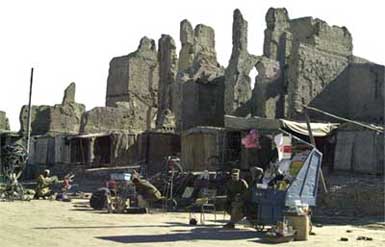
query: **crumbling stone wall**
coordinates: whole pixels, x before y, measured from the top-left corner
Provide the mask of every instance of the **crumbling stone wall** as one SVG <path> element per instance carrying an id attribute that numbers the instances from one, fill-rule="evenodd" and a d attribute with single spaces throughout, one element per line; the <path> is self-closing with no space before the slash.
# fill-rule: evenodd
<path id="1" fill-rule="evenodd" d="M 319 19 L 315 19 L 311 17 L 304 17 L 290 20 L 290 25 L 289 29 L 293 36 L 297 41 L 319 49 L 319 50 L 343 56 L 348 56 L 352 55 L 353 44 L 352 43 L 352 37 L 350 33 L 346 27 L 330 26 L 324 21 Z"/>
<path id="2" fill-rule="evenodd" d="M 85 110 L 85 106 L 82 104 L 75 103 L 75 95 L 76 87 L 75 83 L 71 83 L 65 91 L 65 94 L 63 98 L 62 104 L 58 104 L 53 106 L 42 105 L 38 106 L 31 106 L 31 135 L 57 134 L 62 133 L 75 134 L 79 133 L 81 118 Z M 28 106 L 24 105 L 21 110 L 20 115 L 20 133 L 26 133 L 28 121 Z"/>
<path id="3" fill-rule="evenodd" d="M 257 62 L 257 57 L 249 54 L 247 48 L 247 30 L 248 24 L 246 20 L 244 20 L 240 11 L 236 9 L 233 14 L 233 31 L 232 41 L 233 45 L 232 52 L 228 67 L 226 68 L 225 75 L 225 97 L 224 102 L 225 113 L 240 116 L 245 116 L 251 112 L 249 102 L 252 96 L 251 79 L 249 76 L 250 72 Z"/>
<path id="4" fill-rule="evenodd" d="M 183 84 L 182 120 L 183 118 L 181 129 L 186 130 L 193 127 L 200 126 L 213 126 L 222 127 L 224 124 L 224 77 L 220 77 L 207 84 L 194 82 L 193 80 L 189 81 Z"/>
<path id="5" fill-rule="evenodd" d="M 356 58 L 353 60 L 357 63 L 350 63 L 338 77 L 333 81 L 316 97 L 311 101 L 310 105 L 324 110 L 325 111 L 351 119 L 365 122 L 376 123 L 380 125 L 384 124 L 384 113 L 385 109 L 384 104 L 385 67 L 384 66 L 368 62 Z M 311 117 L 328 121 L 336 121 L 336 120 L 311 112 Z"/>
<path id="6" fill-rule="evenodd" d="M 254 95 L 253 101 L 254 103 L 252 110 L 253 115 L 269 118 L 274 118 L 277 116 L 282 116 L 284 113 L 284 101 L 285 103 L 284 91 L 282 83 L 282 75 L 279 62 L 275 60 L 270 59 L 262 55 L 257 63 L 256 67 L 259 72 L 257 76 L 253 93 Z"/>
<path id="7" fill-rule="evenodd" d="M 172 103 L 171 108 L 175 115 L 177 132 L 191 125 L 190 121 L 201 122 L 200 120 L 208 118 L 209 113 L 213 113 L 212 108 L 210 110 L 209 102 L 216 106 L 221 105 L 221 109 L 217 108 L 219 112 L 223 113 L 223 101 L 224 83 L 218 83 L 219 78 L 223 80 L 224 69 L 217 61 L 215 47 L 215 35 L 214 31 L 211 27 L 201 24 L 198 25 L 193 29 L 189 21 L 183 20 L 180 25 L 180 40 L 182 45 L 179 57 L 177 80 L 171 85 L 171 99 Z M 209 98 L 200 95 L 205 92 L 201 88 L 207 88 L 214 96 L 223 95 L 218 98 Z M 196 106 L 200 104 L 209 106 L 199 109 Z M 184 98 L 187 95 L 195 95 L 192 97 Z M 218 116 L 217 111 L 211 118 Z M 210 119 L 206 124 L 215 121 Z M 197 92 L 198 96 L 193 94 Z M 204 100 L 208 100 L 205 104 Z M 196 121 L 193 119 L 201 119 Z M 211 86 L 207 84 L 214 84 Z M 189 85 L 184 84 L 189 83 Z M 223 115 L 221 117 L 223 120 Z"/>
<path id="8" fill-rule="evenodd" d="M 31 109 L 31 135 L 42 135 L 49 132 L 49 107 L 51 106 L 45 105 L 41 105 L 39 106 L 32 106 Z M 23 107 L 22 105 L 21 111 L 19 116 L 20 124 L 20 132 L 26 134 L 27 130 L 28 118 L 28 105 L 24 105 Z"/>
<path id="9" fill-rule="evenodd" d="M 266 15 L 266 21 L 267 27 L 265 31 L 264 52 L 264 56 L 272 60 L 278 61 L 281 73 L 280 77 L 281 81 L 274 80 L 274 82 L 270 88 L 275 90 L 267 90 L 265 84 L 259 91 L 255 90 L 254 94 L 256 98 L 256 111 L 259 115 L 274 118 L 286 117 L 291 118 L 299 118 L 303 110 L 303 105 L 309 104 L 316 96 L 320 94 L 329 83 L 335 80 L 344 70 L 348 65 L 352 56 L 352 37 L 348 30 L 344 27 L 330 26 L 324 21 L 310 17 L 299 18 L 290 20 L 286 9 L 282 8 L 276 9 L 270 8 Z M 263 74 L 266 70 L 266 65 L 260 67 Z M 279 92 L 271 95 L 271 91 Z M 259 86 L 261 88 L 261 81 Z"/>
<path id="10" fill-rule="evenodd" d="M 320 94 L 325 87 L 331 82 L 335 80 L 343 71 L 345 69 L 349 62 L 347 57 L 340 56 L 322 51 L 304 44 L 299 44 L 294 54 L 292 54 L 288 71 L 288 109 L 287 116 L 294 117 L 302 112 L 303 106 L 309 104 L 316 96 Z"/>
<path id="11" fill-rule="evenodd" d="M 120 132 L 124 132 L 128 133 L 133 132 L 140 132 L 143 128 L 140 122 L 143 122 L 143 119 L 137 119 L 135 113 L 139 109 L 133 109 L 132 103 L 122 102 L 117 102 L 117 107 L 96 107 L 91 110 L 84 113 L 80 130 L 81 133 L 101 133 Z"/>
<path id="12" fill-rule="evenodd" d="M 167 127 L 171 127 L 170 122 L 166 123 L 168 116 L 173 115 L 172 109 L 171 86 L 174 82 L 175 83 L 177 71 L 178 59 L 176 53 L 176 47 L 174 39 L 168 35 L 162 35 L 158 42 L 158 46 L 159 78 L 158 103 L 158 110 L 156 124 L 156 128 L 161 128 L 167 125 Z M 175 122 L 174 124 L 173 128 L 175 128 Z"/>
<path id="13" fill-rule="evenodd" d="M 180 40 L 182 45 L 179 58 L 178 75 L 178 79 L 185 81 L 191 79 L 195 81 L 208 82 L 224 74 L 224 68 L 220 66 L 217 60 L 215 48 L 215 34 L 214 29 L 208 26 L 201 24 L 197 25 L 193 30 L 191 23 L 187 20 L 183 20 L 180 25 Z"/>
<path id="14" fill-rule="evenodd" d="M 10 128 L 8 118 L 6 117 L 6 113 L 2 111 L 0 111 L 0 130 L 9 130 Z"/>
<path id="15" fill-rule="evenodd" d="M 350 64 L 349 67 L 349 118 L 360 121 L 375 123 L 382 125 L 384 125 L 385 107 L 384 101 L 385 79 L 385 66 L 371 63 L 367 63 L 365 64 Z"/>
<path id="16" fill-rule="evenodd" d="M 263 54 L 265 56 L 268 58 L 279 61 L 280 59 L 280 53 L 282 50 L 282 38 L 284 33 L 288 30 L 290 26 L 289 21 L 288 11 L 284 8 L 270 8 L 267 13 L 265 17 L 266 25 L 264 41 Z"/>
<path id="17" fill-rule="evenodd" d="M 139 124 L 143 126 L 142 129 L 148 129 L 155 125 L 158 99 L 157 96 L 158 92 L 159 74 L 159 68 L 156 49 L 154 40 L 144 37 L 140 41 L 139 47 L 136 51 L 126 56 L 113 58 L 110 64 L 109 74 L 107 82 L 107 87 L 106 106 L 116 106 L 116 102 L 130 102 L 138 110 L 133 112 Z"/>

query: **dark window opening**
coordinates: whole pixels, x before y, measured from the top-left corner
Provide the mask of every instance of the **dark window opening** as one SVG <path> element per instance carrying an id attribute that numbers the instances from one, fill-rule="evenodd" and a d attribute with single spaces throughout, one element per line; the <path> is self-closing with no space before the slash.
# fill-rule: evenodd
<path id="1" fill-rule="evenodd" d="M 76 163 L 85 164 L 89 163 L 89 146 L 90 144 L 88 139 L 80 138 L 76 138 L 78 139 L 73 139 L 70 141 L 71 163 Z"/>
<path id="2" fill-rule="evenodd" d="M 239 161 L 241 160 L 241 132 L 227 132 L 226 135 L 226 148 L 225 153 L 226 155 L 225 160 L 230 162 Z"/>
<path id="3" fill-rule="evenodd" d="M 94 164 L 97 165 L 106 164 L 110 164 L 111 162 L 111 140 L 110 136 L 102 136 L 104 137 L 99 137 L 95 139 L 94 146 Z"/>

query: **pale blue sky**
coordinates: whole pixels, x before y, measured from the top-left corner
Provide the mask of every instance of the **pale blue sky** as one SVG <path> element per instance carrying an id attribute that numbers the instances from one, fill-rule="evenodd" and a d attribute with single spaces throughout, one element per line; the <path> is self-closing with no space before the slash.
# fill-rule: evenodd
<path id="1" fill-rule="evenodd" d="M 157 41 L 162 33 L 173 35 L 179 49 L 179 22 L 186 18 L 194 25 L 201 23 L 214 27 L 216 34 L 216 47 L 219 61 L 222 65 L 227 66 L 231 51 L 232 13 L 235 8 L 239 8 L 249 23 L 249 51 L 256 55 L 262 55 L 263 35 L 265 24 L 265 14 L 269 7 L 286 7 L 291 19 L 306 16 L 317 17 L 326 21 L 331 25 L 346 26 L 353 35 L 354 47 L 354 54 L 381 64 L 385 64 L 384 50 L 385 40 L 384 26 L 385 21 L 383 0 L 374 1 L 320 0 L 316 1 L 302 0 L 279 1 L 273 0 L 260 0 L 214 1 L 204 0 L 120 1 L 116 0 L 102 1 L 69 0 L 63 1 L 44 0 L 24 1 L 0 1 L 0 28 L 1 32 L 0 47 L 0 110 L 5 111 L 10 120 L 12 130 L 19 130 L 18 118 L 21 105 L 28 103 L 29 72 L 31 67 L 35 67 L 35 75 L 32 104 L 42 104 L 51 105 L 61 103 L 63 91 L 68 84 L 73 81 L 77 84 L 76 102 L 85 104 L 88 109 L 104 105 L 109 64 L 112 57 L 128 54 L 136 49 L 140 38 L 145 35 Z"/>

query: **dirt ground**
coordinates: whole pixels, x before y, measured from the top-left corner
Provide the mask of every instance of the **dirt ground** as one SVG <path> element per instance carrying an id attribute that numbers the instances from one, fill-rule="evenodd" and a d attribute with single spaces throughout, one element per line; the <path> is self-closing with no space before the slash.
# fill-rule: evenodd
<path id="1" fill-rule="evenodd" d="M 271 244 L 264 242 L 262 233 L 257 233 L 254 229 L 242 224 L 234 230 L 225 230 L 220 227 L 223 223 L 223 214 L 218 215 L 219 222 L 207 221 L 205 225 L 200 225 L 193 227 L 187 224 L 188 220 L 188 213 L 172 213 L 154 212 L 143 215 L 121 214 L 109 214 L 104 212 L 91 210 L 88 206 L 88 202 L 83 200 L 75 200 L 71 202 L 64 202 L 39 200 L 28 202 L 0 202 L 0 246 L 8 247 L 61 246 L 140 246 L 197 246 L 201 247 L 218 246 L 226 247 L 241 246 L 270 246 Z M 294 242 L 280 244 L 280 246 L 385 246 L 385 223 L 366 225 L 319 225 L 312 228 L 316 236 L 310 236 L 310 241 Z M 373 237 L 373 241 L 356 240 L 358 236 Z M 340 241 L 341 237 L 349 238 L 347 242 Z M 210 214 L 209 218 L 214 219 Z"/>

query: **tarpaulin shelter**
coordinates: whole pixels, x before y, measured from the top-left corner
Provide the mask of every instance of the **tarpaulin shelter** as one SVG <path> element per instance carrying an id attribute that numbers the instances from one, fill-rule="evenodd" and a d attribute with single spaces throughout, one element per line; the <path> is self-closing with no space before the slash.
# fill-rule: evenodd
<path id="1" fill-rule="evenodd" d="M 262 131 L 272 132 L 277 131 L 280 129 L 285 129 L 289 130 L 298 134 L 307 136 L 308 132 L 307 123 L 303 122 L 292 121 L 283 119 L 271 119 L 256 117 L 245 118 L 241 117 L 237 117 L 229 115 L 225 115 L 225 127 L 231 129 L 245 130 L 252 129 L 258 129 Z M 326 136 L 340 125 L 337 123 L 310 123 L 311 129 L 314 137 L 321 137 Z"/>

